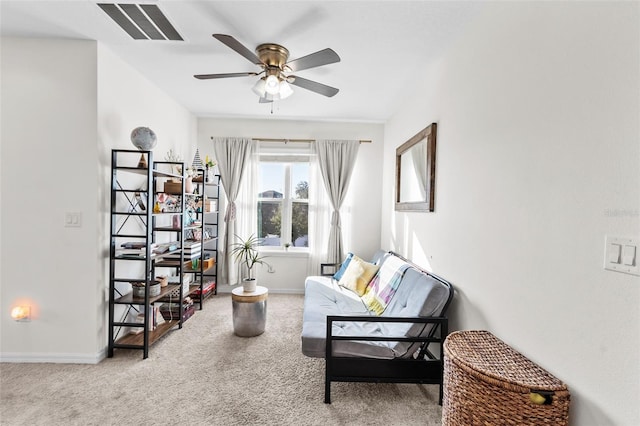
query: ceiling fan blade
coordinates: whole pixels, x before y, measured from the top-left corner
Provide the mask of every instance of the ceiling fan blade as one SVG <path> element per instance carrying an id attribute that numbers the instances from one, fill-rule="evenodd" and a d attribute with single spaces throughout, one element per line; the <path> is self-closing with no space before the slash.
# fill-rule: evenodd
<path id="1" fill-rule="evenodd" d="M 316 52 L 289 62 L 284 66 L 289 68 L 292 72 L 296 72 L 302 70 L 338 62 L 340 61 L 340 58 L 335 51 L 327 47 L 326 49 Z"/>
<path id="2" fill-rule="evenodd" d="M 204 74 L 194 75 L 195 78 L 203 80 L 210 79 L 226 78 L 233 77 L 254 76 L 258 75 L 258 73 L 250 72 L 245 72 L 241 73 L 233 73 L 211 74 Z"/>
<path id="3" fill-rule="evenodd" d="M 212 36 L 224 44 L 244 57 L 251 62 L 258 65 L 262 65 L 262 61 L 250 50 L 243 45 L 233 37 L 229 35 L 221 34 L 213 34 Z"/>
<path id="4" fill-rule="evenodd" d="M 329 86 L 310 80 L 299 77 L 293 76 L 289 76 L 288 80 L 287 80 L 290 84 L 309 90 L 328 97 L 331 97 L 335 95 L 339 92 L 339 89 Z"/>
<path id="5" fill-rule="evenodd" d="M 274 101 L 270 100 L 269 100 L 264 97 L 260 97 L 259 99 L 259 103 L 271 103 Z"/>

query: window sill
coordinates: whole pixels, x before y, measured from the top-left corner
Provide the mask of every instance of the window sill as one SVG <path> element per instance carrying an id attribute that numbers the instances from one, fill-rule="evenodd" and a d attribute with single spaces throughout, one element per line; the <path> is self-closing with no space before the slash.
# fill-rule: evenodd
<path id="1" fill-rule="evenodd" d="M 309 253 L 308 249 L 289 249 L 287 252 L 283 249 L 272 248 L 272 249 L 262 248 L 258 250 L 266 256 L 271 257 L 308 257 Z"/>

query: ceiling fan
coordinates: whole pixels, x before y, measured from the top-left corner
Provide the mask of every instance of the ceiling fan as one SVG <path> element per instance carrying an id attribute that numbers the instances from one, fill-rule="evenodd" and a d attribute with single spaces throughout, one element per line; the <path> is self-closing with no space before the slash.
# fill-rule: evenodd
<path id="1" fill-rule="evenodd" d="M 260 96 L 260 103 L 277 101 L 286 98 L 294 92 L 289 85 L 300 87 L 325 96 L 331 97 L 338 93 L 339 89 L 297 76 L 290 73 L 338 62 L 340 58 L 333 49 L 327 48 L 300 58 L 287 62 L 289 57 L 289 51 L 283 46 L 273 43 L 260 44 L 255 50 L 255 54 L 230 35 L 220 34 L 213 34 L 212 36 L 253 63 L 261 67 L 263 71 L 257 72 L 249 72 L 214 74 L 204 74 L 194 75 L 195 78 L 204 80 L 211 79 L 263 75 L 253 87 L 253 91 Z"/>

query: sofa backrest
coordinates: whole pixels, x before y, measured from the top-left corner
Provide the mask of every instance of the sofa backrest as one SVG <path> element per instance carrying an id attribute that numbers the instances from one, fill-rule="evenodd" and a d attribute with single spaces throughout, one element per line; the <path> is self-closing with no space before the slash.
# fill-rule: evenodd
<path id="1" fill-rule="evenodd" d="M 451 288 L 447 285 L 432 276 L 420 271 L 413 267 L 408 267 L 394 296 L 381 316 L 404 316 L 415 317 L 440 316 L 449 299 L 451 292 Z"/>
<path id="2" fill-rule="evenodd" d="M 451 284 L 434 274 L 422 269 L 391 251 L 388 255 L 398 256 L 410 265 L 406 270 L 398 287 L 393 297 L 382 314 L 382 316 L 399 317 L 438 317 L 444 315 L 453 297 L 453 288 Z M 433 331 L 433 324 L 419 324 L 397 323 L 389 325 L 389 332 L 395 335 L 404 335 L 408 337 L 428 337 Z M 403 342 L 399 342 L 394 348 L 397 356 L 409 356 L 421 345 Z"/>

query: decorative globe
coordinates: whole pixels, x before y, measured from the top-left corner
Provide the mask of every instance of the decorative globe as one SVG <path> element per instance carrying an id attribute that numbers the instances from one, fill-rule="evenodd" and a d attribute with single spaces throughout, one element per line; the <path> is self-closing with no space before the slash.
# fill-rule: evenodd
<path id="1" fill-rule="evenodd" d="M 131 136 L 131 140 L 134 146 L 135 146 L 140 150 L 144 150 L 148 151 L 154 148 L 157 142 L 157 138 L 155 133 L 147 127 L 137 127 L 132 131 Z"/>

